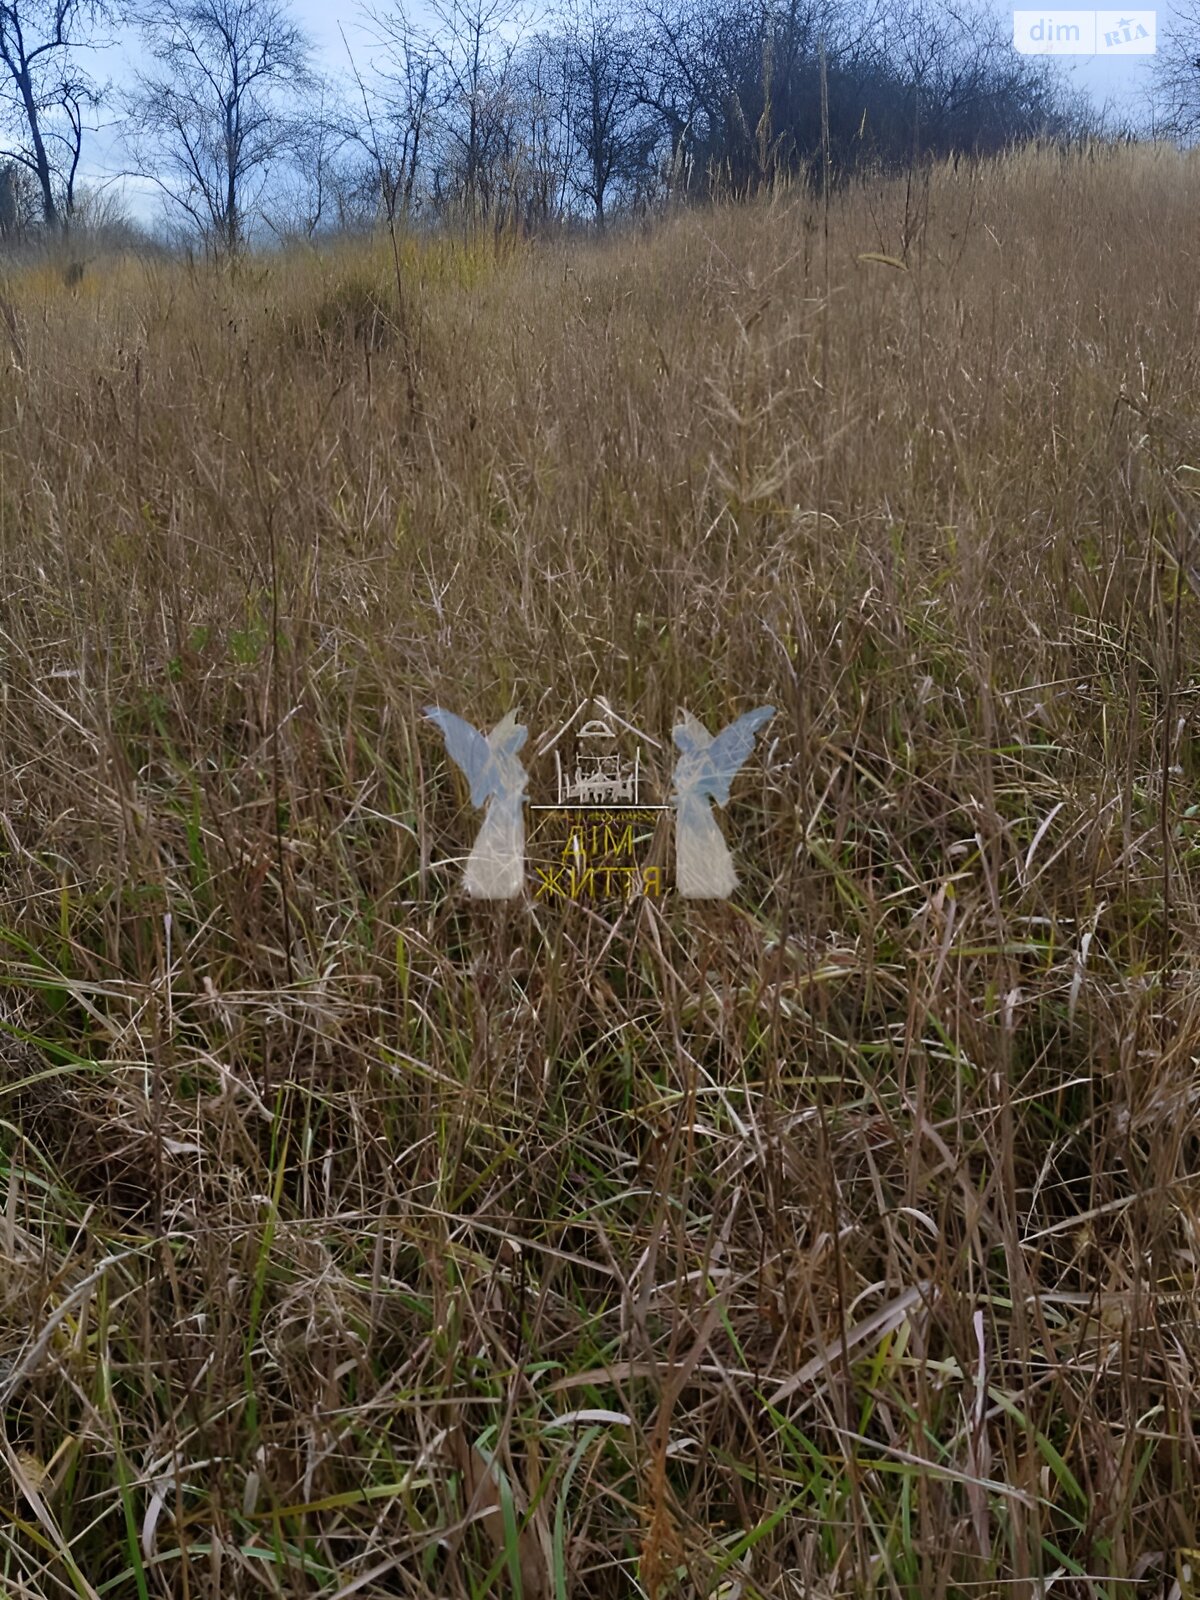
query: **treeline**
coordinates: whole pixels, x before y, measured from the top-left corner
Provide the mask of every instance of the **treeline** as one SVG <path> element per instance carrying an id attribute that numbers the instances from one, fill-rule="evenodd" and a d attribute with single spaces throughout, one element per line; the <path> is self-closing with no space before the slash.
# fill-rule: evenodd
<path id="1" fill-rule="evenodd" d="M 1004 20 L 924 0 L 652 0 L 636 8 L 614 0 L 569 0 L 539 24 L 514 0 L 430 0 L 421 26 L 401 6 L 362 10 L 359 26 L 347 30 L 346 69 L 321 61 L 284 0 L 141 0 L 129 6 L 85 0 L 10 0 L 0 8 L 0 99 L 7 114 L 10 203 L 0 206 L 0 232 L 37 220 L 47 230 L 106 219 L 103 201 L 77 181 L 87 141 L 101 124 L 120 129 L 123 163 L 161 194 L 178 227 L 217 251 L 233 251 L 264 229 L 282 237 L 367 227 L 384 218 L 417 227 L 447 220 L 531 229 L 580 220 L 599 227 L 614 215 L 719 193 L 747 194 L 779 180 L 826 176 L 834 183 L 866 165 L 888 169 L 930 156 L 992 152 L 1029 138 L 1068 139 L 1097 131 L 1095 115 L 1062 88 L 1047 60 L 1016 54 Z M 119 37 L 133 29 L 141 65 L 132 84 L 118 92 L 85 69 L 95 47 Z"/>
<path id="2" fill-rule="evenodd" d="M 345 221 L 356 203 L 410 219 L 452 215 L 518 221 L 530 227 L 566 218 L 586 218 L 601 226 L 610 215 L 681 198 L 752 192 L 782 176 L 814 175 L 827 161 L 833 181 L 865 163 L 894 168 L 916 156 L 995 152 L 1013 142 L 1039 136 L 1064 139 L 1093 130 L 1095 116 L 1061 88 L 1045 61 L 1019 55 L 998 19 L 957 13 L 934 0 L 884 0 L 866 7 L 819 0 L 655 0 L 634 9 L 606 0 L 569 0 L 542 29 L 526 25 L 513 0 L 432 0 L 433 27 L 420 29 L 401 11 L 373 14 L 371 67 L 358 75 L 362 113 L 337 129 L 357 184 L 330 183 L 331 199 Z M 316 204 L 294 221 L 319 226 Z"/>

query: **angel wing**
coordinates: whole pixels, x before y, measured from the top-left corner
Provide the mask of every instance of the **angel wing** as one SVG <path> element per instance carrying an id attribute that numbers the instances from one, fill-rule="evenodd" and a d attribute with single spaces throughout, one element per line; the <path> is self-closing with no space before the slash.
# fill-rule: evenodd
<path id="1" fill-rule="evenodd" d="M 728 801 L 731 783 L 753 750 L 757 730 L 774 716 L 774 706 L 760 706 L 736 719 L 715 736 L 711 735 L 695 717 L 685 712 L 682 720 L 673 730 L 674 742 L 683 755 L 676 765 L 673 777 L 676 795 L 680 797 L 703 796 L 723 807 Z"/>
<path id="2" fill-rule="evenodd" d="M 464 870 L 464 887 L 471 896 L 486 899 L 510 899 L 519 894 L 524 872 L 524 837 L 523 798 L 528 776 L 516 756 L 527 738 L 527 728 L 517 723 L 515 710 L 506 714 L 486 738 L 463 718 L 436 707 L 427 707 L 424 714 L 442 730 L 448 753 L 469 780 L 473 805 L 488 808 Z"/>
<path id="3" fill-rule="evenodd" d="M 673 730 L 674 741 L 681 754 L 673 776 L 676 819 L 676 882 L 679 893 L 686 898 L 728 898 L 738 884 L 733 861 L 709 802 L 724 806 L 728 800 L 731 783 L 753 748 L 756 730 L 774 715 L 774 707 L 761 706 L 739 718 L 714 737 L 688 712 Z"/>
<path id="4" fill-rule="evenodd" d="M 516 711 L 509 711 L 487 738 L 463 718 L 437 707 L 425 707 L 425 716 L 436 723 L 443 733 L 448 754 L 464 773 L 470 786 L 472 803 L 481 808 L 489 798 L 514 798 L 524 790 L 526 775 L 515 757 L 526 741 L 527 728 L 516 724 Z"/>

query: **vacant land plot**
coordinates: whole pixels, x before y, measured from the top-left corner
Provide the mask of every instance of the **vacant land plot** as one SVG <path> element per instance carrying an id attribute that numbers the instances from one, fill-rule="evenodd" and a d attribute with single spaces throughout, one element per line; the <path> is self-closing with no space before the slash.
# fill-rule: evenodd
<path id="1" fill-rule="evenodd" d="M 1198 1530 L 1200 739 L 1200 164 L 1170 149 L 1035 154 L 850 191 L 684 215 L 599 244 L 388 243 L 243 263 L 234 275 L 131 263 L 9 276 L 0 311 L 0 1576 L 4 1595 L 425 1597 L 1190 1596 Z M 458 885 L 477 814 L 423 707 L 435 701 L 488 728 L 513 706 L 539 735 L 597 693 L 668 745 L 642 757 L 661 784 L 677 707 L 716 727 L 755 704 L 775 705 L 723 824 L 743 881 L 731 902 L 472 903 Z"/>

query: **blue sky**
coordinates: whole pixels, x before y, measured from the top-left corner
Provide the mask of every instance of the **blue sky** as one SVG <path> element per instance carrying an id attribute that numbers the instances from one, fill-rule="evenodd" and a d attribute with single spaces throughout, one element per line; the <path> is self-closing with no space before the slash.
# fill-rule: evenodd
<path id="1" fill-rule="evenodd" d="M 1133 113 L 1143 112 L 1150 85 L 1153 57 L 1131 57 L 1122 58 L 1082 57 L 1064 58 L 1056 64 L 1069 83 L 1085 92 L 1097 105 L 1110 101 L 1115 108 Z M 1139 10 L 1157 10 L 1159 36 L 1172 15 L 1172 8 L 1139 6 Z M 1055 14 L 1076 8 L 1077 0 L 1069 5 L 1048 8 L 1048 14 Z M 1038 9 L 1036 0 L 1023 0 L 1019 9 L 1029 10 Z"/>
<path id="2" fill-rule="evenodd" d="M 1055 69 L 1069 83 L 1085 92 L 1096 105 L 1108 103 L 1117 114 L 1136 114 L 1144 110 L 1149 87 L 1152 57 L 1127 57 L 1123 59 L 1076 57 L 1055 61 Z M 292 12 L 314 41 L 316 62 L 326 71 L 340 76 L 349 69 L 346 49 L 339 31 L 340 23 L 360 63 L 369 58 L 371 44 L 362 31 L 364 18 L 357 0 L 292 0 Z M 114 130 L 91 138 L 84 179 L 117 178 L 123 164 Z M 117 81 L 127 80 L 138 57 L 137 34 L 129 33 L 93 61 L 98 77 L 110 76 Z M 117 188 L 123 188 L 128 208 L 142 220 L 151 220 L 160 210 L 153 186 L 141 179 L 117 179 Z M 1064 0 L 1063 4 L 1048 11 L 1056 17 L 1079 6 L 1079 0 Z M 1169 7 L 1157 7 L 1159 34 L 1172 13 Z M 1012 7 L 995 7 L 1011 32 Z M 411 14 L 419 21 L 426 9 L 419 2 L 411 7 Z M 1021 9 L 1035 10 L 1038 0 L 1021 0 Z"/>

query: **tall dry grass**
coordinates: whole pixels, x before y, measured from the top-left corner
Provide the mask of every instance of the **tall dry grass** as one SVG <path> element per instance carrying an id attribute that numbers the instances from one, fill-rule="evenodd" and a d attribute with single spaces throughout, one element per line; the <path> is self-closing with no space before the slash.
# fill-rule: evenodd
<path id="1" fill-rule="evenodd" d="M 234 277 L 135 262 L 9 277 L 0 332 L 0 1061 L 0 1589 L 6 1596 L 427 1597 L 1190 1596 L 1198 1501 L 1198 810 L 1200 165 L 1168 150 L 1028 155 L 918 183 L 863 183 L 822 212 L 805 196 L 687 215 L 600 244 L 494 249 L 425 243 L 371 247 L 250 262 Z M 759 702 L 778 706 L 725 819 L 744 884 L 735 902 L 599 907 L 464 903 L 456 869 L 478 821 L 420 708 L 433 699 L 488 727 L 514 704 L 537 737 L 594 693 L 665 739 L 681 704 L 713 726 Z"/>

